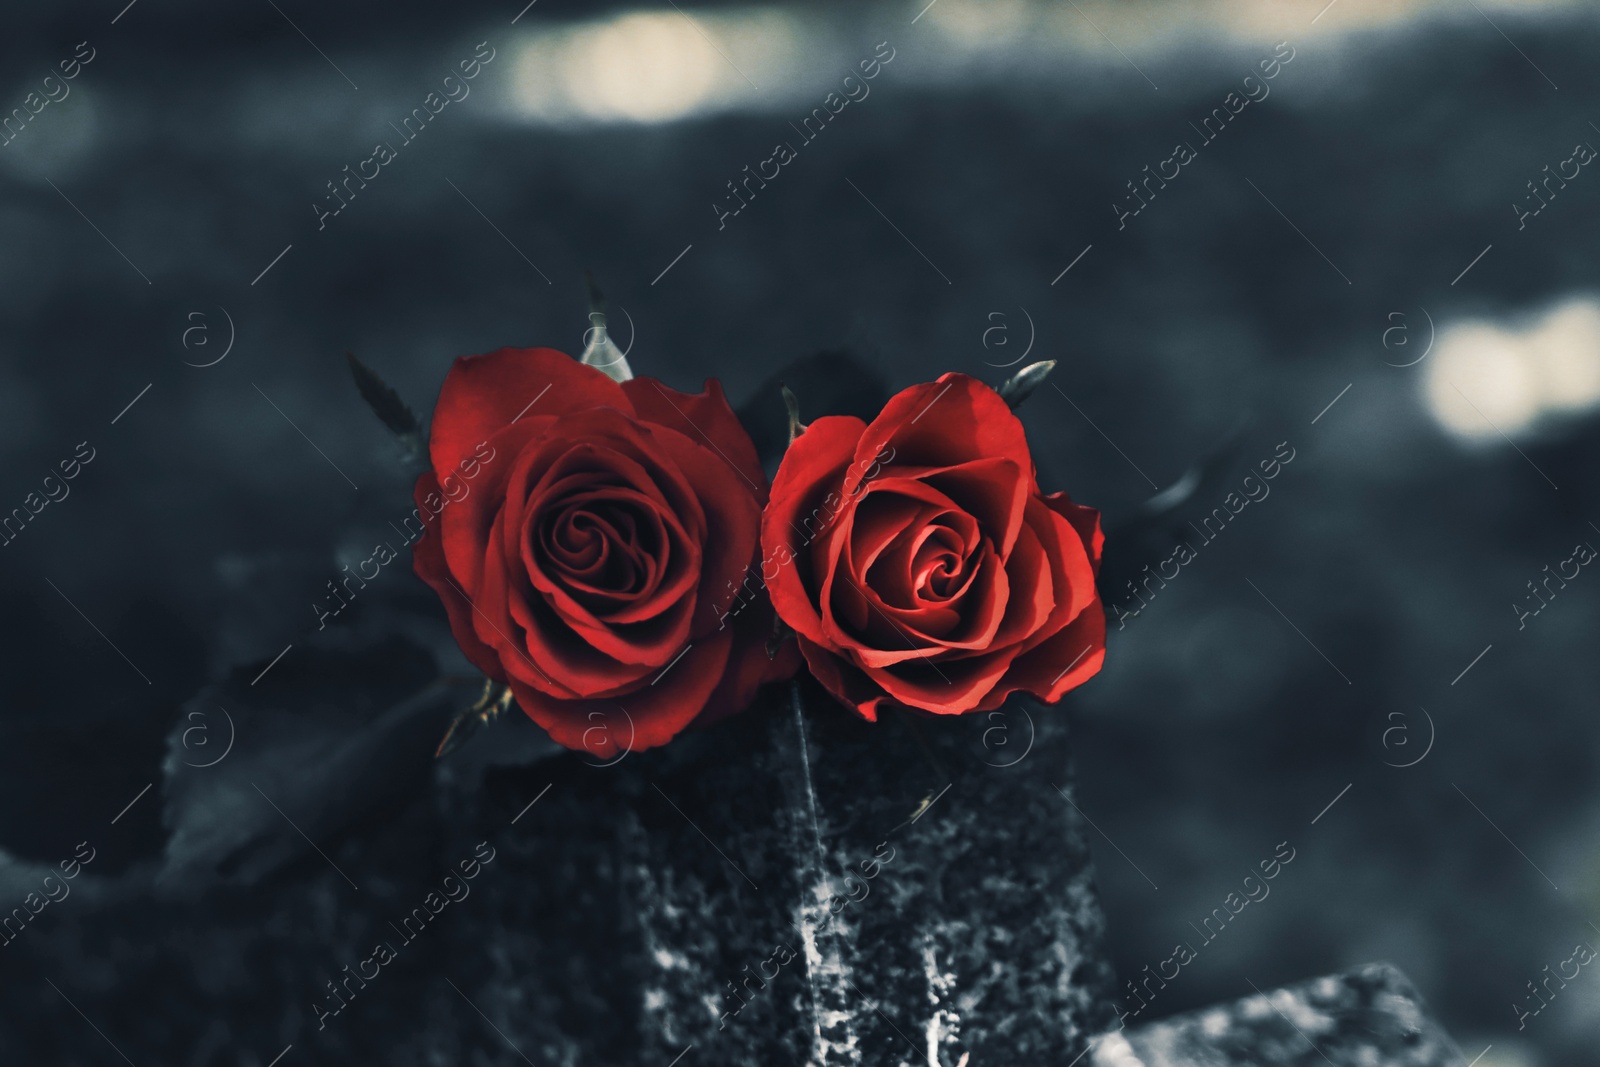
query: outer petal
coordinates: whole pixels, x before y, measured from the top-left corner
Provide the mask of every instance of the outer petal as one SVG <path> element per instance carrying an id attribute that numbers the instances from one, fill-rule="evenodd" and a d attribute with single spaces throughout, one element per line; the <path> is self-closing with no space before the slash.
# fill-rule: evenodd
<path id="1" fill-rule="evenodd" d="M 815 642 L 827 644 L 822 621 L 808 587 L 820 588 L 822 576 L 813 572 L 814 542 L 841 524 L 834 507 L 850 508 L 851 503 L 828 505 L 827 497 L 839 487 L 866 424 L 854 417 L 830 416 L 817 419 L 790 446 L 773 481 L 770 501 L 763 515 L 761 540 L 763 568 L 774 609 L 791 628 Z"/>
<path id="2" fill-rule="evenodd" d="M 861 438 L 856 450 L 857 463 L 845 485 L 848 492 L 870 475 L 873 458 L 888 453 L 887 463 L 897 465 L 950 466 L 978 459 L 1006 458 L 1014 461 L 1025 474 L 1030 492 L 1036 491 L 1032 460 L 1022 425 L 1003 399 L 989 386 L 964 374 L 946 373 L 936 381 L 911 387 L 892 397 Z"/>
<path id="3" fill-rule="evenodd" d="M 581 364 L 558 350 L 543 348 L 503 348 L 488 354 L 458 358 L 445 378 L 433 416 L 430 434 L 430 455 L 435 472 L 441 475 L 454 469 L 479 444 L 522 417 L 533 415 L 558 415 L 595 407 L 613 407 L 631 414 L 634 409 L 619 385 L 599 369 Z"/>
<path id="4" fill-rule="evenodd" d="M 1100 567 L 1104 540 L 1100 512 L 1096 509 L 1073 503 L 1065 492 L 1058 492 L 1040 497 L 1042 502 L 1069 521 L 1080 535 L 1096 576 Z"/>
<path id="5" fill-rule="evenodd" d="M 880 705 L 896 703 L 885 695 L 881 687 L 869 679 L 865 674 L 833 652 L 801 635 L 795 638 L 806 662 L 816 679 L 837 699 L 869 722 L 876 722 Z"/>
<path id="6" fill-rule="evenodd" d="M 726 630 L 695 642 L 678 661 L 656 677 L 657 681 L 614 698 L 586 700 L 556 700 L 514 678 L 510 684 L 522 709 L 559 743 L 569 748 L 587 751 L 601 760 L 611 758 L 621 750 L 637 751 L 663 745 L 684 729 L 701 712 L 725 673 L 734 635 Z M 627 726 L 619 730 L 616 723 L 619 707 Z M 609 726 L 603 733 L 594 733 L 597 722 Z"/>
<path id="7" fill-rule="evenodd" d="M 1014 661 L 1005 676 L 979 706 L 979 710 L 991 710 L 998 707 L 1010 693 L 1018 689 L 1026 690 L 1047 703 L 1054 703 L 1066 692 L 1086 681 L 1101 670 L 1105 655 L 1106 620 L 1102 604 L 1097 600 L 1067 626 Z"/>
<path id="8" fill-rule="evenodd" d="M 1054 632 L 1098 600 L 1094 567 L 1077 530 L 1064 518 L 1041 499 L 1036 499 L 1029 504 L 1028 524 L 1039 539 L 1051 568 L 1055 592 L 1055 608 L 1049 620 L 1040 629 L 1040 637 Z"/>
<path id="9" fill-rule="evenodd" d="M 977 656 L 967 659 L 930 661 L 926 664 L 905 664 L 895 668 L 869 669 L 865 672 L 898 704 L 939 714 L 959 714 L 976 709 L 1001 680 L 1010 666 L 1010 654 L 1004 652 L 986 656 Z"/>
<path id="10" fill-rule="evenodd" d="M 504 682 L 505 676 L 496 651 L 478 638 L 473 623 L 474 610 L 469 595 L 452 575 L 445 558 L 439 524 L 437 519 L 426 525 L 424 533 L 413 545 L 413 571 L 434 590 L 445 607 L 452 632 L 463 653 L 473 665 L 495 680 Z M 438 481 L 429 470 L 420 476 L 415 489 L 418 511 L 425 516 L 430 513 L 423 501 L 431 494 L 438 494 Z"/>
<path id="11" fill-rule="evenodd" d="M 649 377 L 636 377 L 620 384 L 640 418 L 677 431 L 704 445 L 731 465 L 762 503 L 766 502 L 766 479 L 753 443 L 726 400 L 720 382 L 709 378 L 700 394 L 688 394 L 674 390 Z"/>
<path id="12" fill-rule="evenodd" d="M 482 579 L 486 546 L 492 529 L 505 504 L 506 486 L 522 453 L 536 446 L 555 424 L 555 419 L 529 416 L 489 438 L 488 458 L 477 466 L 474 479 L 467 479 L 458 467 L 454 473 L 447 474 L 447 481 L 456 499 L 447 499 L 440 512 L 438 525 L 443 553 L 463 588 L 474 595 Z"/>

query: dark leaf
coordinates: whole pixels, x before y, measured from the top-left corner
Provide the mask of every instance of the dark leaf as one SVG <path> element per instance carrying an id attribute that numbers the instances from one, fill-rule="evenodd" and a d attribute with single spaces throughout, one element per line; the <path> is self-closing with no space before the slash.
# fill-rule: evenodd
<path id="1" fill-rule="evenodd" d="M 347 358 L 358 391 L 385 426 L 398 436 L 414 454 L 421 456 L 424 437 L 424 432 L 420 421 L 404 402 L 396 391 L 375 372 L 351 353 L 346 352 Z"/>
<path id="2" fill-rule="evenodd" d="M 198 887 L 215 878 L 252 884 L 293 862 L 320 862 L 306 838 L 327 852 L 359 826 L 390 817 L 426 795 L 434 743 L 460 691 L 440 678 L 433 657 L 421 646 L 401 637 L 345 648 L 296 645 L 266 672 L 267 661 L 244 664 L 188 702 L 169 737 L 164 773 L 164 822 L 170 834 L 161 880 L 170 887 Z"/>
<path id="3" fill-rule="evenodd" d="M 1019 407 L 1056 367 L 1057 361 L 1049 360 L 1033 363 L 1021 369 L 1000 386 L 997 392 L 1013 410 Z"/>

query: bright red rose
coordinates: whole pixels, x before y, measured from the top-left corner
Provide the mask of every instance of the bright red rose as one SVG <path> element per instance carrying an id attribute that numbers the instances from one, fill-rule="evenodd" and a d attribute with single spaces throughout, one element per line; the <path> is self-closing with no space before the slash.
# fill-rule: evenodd
<path id="1" fill-rule="evenodd" d="M 795 439 L 781 463 L 763 521 L 764 574 L 775 610 L 799 636 L 800 647 L 815 676 L 838 698 L 871 721 L 884 703 L 946 714 L 995 709 L 1016 689 L 1052 702 L 1099 671 L 1104 657 L 1105 615 L 1094 585 L 1103 541 L 1097 510 L 1073 504 L 1064 493 L 1041 495 L 1021 423 L 995 391 L 971 377 L 954 373 L 898 393 L 870 425 L 852 417 L 820 417 Z"/>
<path id="2" fill-rule="evenodd" d="M 420 477 L 415 494 L 428 528 L 415 547 L 414 570 L 439 594 L 462 652 L 486 675 L 509 685 L 522 709 L 559 743 L 601 755 L 662 745 L 699 717 L 714 718 L 744 709 L 761 683 L 790 675 L 800 662 L 792 647 L 769 660 L 772 617 L 765 605 L 725 617 L 755 558 L 766 484 L 754 447 L 713 380 L 700 395 L 681 394 L 648 377 L 621 382 L 554 349 L 505 349 L 457 360 L 444 381 L 430 430 L 431 470 Z"/>

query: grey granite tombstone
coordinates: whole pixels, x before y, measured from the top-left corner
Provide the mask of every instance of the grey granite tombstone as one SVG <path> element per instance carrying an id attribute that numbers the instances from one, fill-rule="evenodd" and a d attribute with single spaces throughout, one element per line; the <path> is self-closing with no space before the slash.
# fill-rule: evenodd
<path id="1" fill-rule="evenodd" d="M 1440 1026 L 1426 1012 L 1418 992 L 1393 965 L 1377 963 L 1118 1032 L 1103 1034 L 1093 1042 L 1092 1067 L 1360 1067 L 1464 1067 L 1466 1059 Z"/>
<path id="2" fill-rule="evenodd" d="M 1103 924 L 1081 817 L 1070 800 L 1065 712 L 1034 706 L 959 718 L 901 715 L 866 724 L 808 685 L 772 688 L 766 701 L 745 715 L 605 767 L 578 754 L 530 767 L 501 767 L 456 796 L 459 843 L 494 840 L 497 872 L 476 885 L 484 937 L 450 966 L 462 993 L 520 1053 L 544 1067 L 600 1063 L 750 1065 L 1071 1063 L 1112 1020 L 1112 971 L 1102 950 Z"/>

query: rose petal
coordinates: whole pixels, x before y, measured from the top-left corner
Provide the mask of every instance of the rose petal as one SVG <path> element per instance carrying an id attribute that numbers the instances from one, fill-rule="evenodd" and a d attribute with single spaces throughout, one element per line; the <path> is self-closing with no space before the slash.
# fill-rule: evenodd
<path id="1" fill-rule="evenodd" d="M 482 581 L 484 544 L 505 503 L 505 492 L 519 456 L 543 437 L 556 420 L 528 417 L 494 435 L 489 442 L 492 450 L 475 470 L 475 477 L 469 480 L 461 470 L 447 477 L 446 487 L 452 491 L 443 500 L 439 521 L 443 553 L 464 590 L 471 596 Z"/>
<path id="2" fill-rule="evenodd" d="M 430 456 L 436 473 L 453 471 L 479 445 L 521 417 L 560 415 L 597 407 L 612 407 L 632 415 L 634 408 L 619 385 L 602 371 L 579 363 L 568 355 L 549 348 L 503 348 L 487 354 L 458 358 L 445 378 L 434 412 L 430 432 Z"/>
<path id="3" fill-rule="evenodd" d="M 1029 493 L 1036 491 L 1031 457 L 1022 425 L 1003 399 L 989 386 L 964 374 L 946 373 L 936 381 L 907 388 L 892 398 L 861 436 L 854 453 L 857 462 L 843 488 L 848 493 L 870 475 L 872 461 L 891 449 L 888 470 L 899 465 L 952 466 L 978 459 L 1008 458 L 1025 472 Z"/>
<path id="4" fill-rule="evenodd" d="M 1052 632 L 1075 617 L 1097 598 L 1094 569 L 1079 533 L 1069 521 L 1042 499 L 1036 498 L 1029 502 L 1027 520 L 1029 527 L 1038 537 L 1045 557 L 1052 567 L 1052 579 L 1055 591 L 1055 607 L 1050 620 L 1042 629 L 1047 633 Z"/>
<path id="5" fill-rule="evenodd" d="M 943 467 L 902 466 L 898 464 L 888 469 L 875 484 L 913 480 L 921 482 L 950 500 L 953 508 L 974 517 L 980 527 L 996 544 L 1003 557 L 1009 554 L 1023 520 L 1030 487 L 1027 469 L 1008 458 L 995 456 Z"/>
<path id="6" fill-rule="evenodd" d="M 947 656 L 958 659 L 972 655 L 1009 650 L 1012 657 L 1040 643 L 1069 622 L 1070 597 L 1058 605 L 1056 592 L 1063 573 L 1061 561 L 1049 559 L 1033 529 L 1024 523 L 1010 559 L 1006 561 L 1007 581 L 1013 593 L 1008 603 L 1006 616 L 989 647 L 972 652 L 953 650 Z"/>
<path id="7" fill-rule="evenodd" d="M 705 533 L 699 545 L 701 557 L 698 567 L 700 574 L 693 628 L 696 635 L 712 632 L 733 600 L 747 572 L 748 562 L 757 551 L 761 516 L 761 497 L 741 482 L 727 476 L 727 468 L 710 451 L 687 436 L 669 428 L 657 426 L 650 429 L 649 442 L 663 458 L 672 462 L 691 486 L 705 515 Z"/>
<path id="8" fill-rule="evenodd" d="M 727 401 L 719 381 L 707 379 L 700 394 L 688 394 L 673 390 L 651 377 L 636 377 L 620 384 L 640 418 L 679 432 L 710 449 L 731 466 L 762 503 L 766 503 L 766 478 L 753 443 Z"/>
<path id="9" fill-rule="evenodd" d="M 1066 692 L 1086 681 L 1101 669 L 1105 655 L 1106 620 L 1102 605 L 1097 600 L 1064 628 L 1012 662 L 1007 674 L 982 703 L 980 710 L 996 709 L 1012 691 L 1025 690 L 1047 703 L 1054 703 Z"/>
<path id="10" fill-rule="evenodd" d="M 905 633 L 894 619 L 884 617 L 882 597 L 868 596 L 869 589 L 859 580 L 873 556 L 925 516 L 934 514 L 923 510 L 923 505 L 959 516 L 959 509 L 944 494 L 920 481 L 884 476 L 870 484 L 858 483 L 854 507 L 846 507 L 822 546 L 821 577 L 817 600 L 822 626 L 822 643 L 855 651 L 875 646 L 874 628 L 886 622 L 888 630 L 886 636 L 897 653 L 911 652 L 913 657 L 927 655 L 924 645 Z M 968 518 L 963 531 L 969 538 L 977 538 L 977 524 Z M 854 553 L 859 544 L 870 557 L 864 565 Z"/>
<path id="11" fill-rule="evenodd" d="M 605 509 L 630 532 L 630 540 L 617 539 L 616 548 L 644 577 L 642 585 L 627 590 L 593 587 L 595 591 L 622 597 L 617 603 L 620 616 L 607 616 L 615 622 L 631 622 L 652 617 L 660 607 L 687 597 L 699 579 L 700 543 L 659 498 L 631 488 L 594 482 L 592 475 L 582 474 L 560 479 L 538 493 L 538 501 L 525 509 L 507 510 L 507 523 L 519 521 L 523 524 L 506 550 L 519 553 L 535 585 L 560 599 L 560 609 L 591 625 L 595 619 L 587 607 L 576 604 L 566 572 L 551 574 L 544 553 L 544 536 L 535 536 L 540 528 L 584 507 Z M 600 529 L 612 529 L 612 522 L 590 513 L 587 523 Z"/>
<path id="12" fill-rule="evenodd" d="M 827 416 L 816 419 L 790 446 L 773 482 L 769 503 L 762 517 L 762 571 L 774 606 L 780 616 L 792 629 L 818 643 L 826 643 L 822 619 L 806 588 L 821 578 L 814 559 L 847 524 L 844 515 L 853 505 L 836 493 L 865 425 L 854 417 Z"/>
<path id="13" fill-rule="evenodd" d="M 957 614 L 948 609 L 900 609 L 882 604 L 873 590 L 866 590 L 865 595 L 877 620 L 886 626 L 869 628 L 868 638 L 844 646 L 858 664 L 869 670 L 920 659 L 941 662 L 953 650 L 968 650 L 980 653 L 991 648 L 996 633 L 1002 622 L 1010 594 L 1009 580 L 998 556 L 991 550 L 985 550 L 976 563 L 973 583 L 954 627 L 945 635 L 932 634 L 922 627 L 925 620 L 942 620 L 946 614 Z"/>
<path id="14" fill-rule="evenodd" d="M 525 528 L 517 539 L 533 594 L 539 595 L 572 634 L 599 653 L 624 665 L 653 667 L 662 665 L 689 641 L 693 601 L 687 594 L 687 585 L 695 579 L 698 568 L 697 547 L 680 541 L 672 551 L 677 557 L 691 557 L 692 562 L 684 568 L 685 582 L 678 582 L 679 594 L 657 598 L 647 619 L 618 625 L 599 618 L 591 608 L 580 601 L 566 583 L 552 578 L 528 550 L 532 533 Z M 517 601 L 512 602 L 512 615 L 531 632 L 546 629 L 549 624 L 529 612 L 519 612 Z M 528 515 L 527 522 L 537 521 L 537 513 Z M 638 672 L 623 671 L 630 676 Z"/>
<path id="15" fill-rule="evenodd" d="M 869 679 L 859 668 L 854 667 L 833 651 L 801 635 L 796 637 L 796 642 L 812 674 L 835 698 L 870 722 L 875 722 L 881 705 L 894 703 L 885 697 L 882 688 Z"/>
<path id="16" fill-rule="evenodd" d="M 533 592 L 524 573 L 507 567 L 502 537 L 497 532 L 491 536 L 485 551 L 484 580 L 473 597 L 475 633 L 486 643 L 495 648 L 508 681 L 516 680 L 562 699 L 591 696 L 624 678 L 638 678 L 650 668 L 643 666 L 623 667 L 578 639 L 544 600 Z"/>
<path id="17" fill-rule="evenodd" d="M 623 750 L 638 751 L 663 745 L 684 729 L 701 711 L 724 675 L 734 640 L 731 631 L 725 630 L 695 642 L 653 682 L 614 699 L 556 700 L 513 677 L 511 686 L 521 708 L 559 743 L 569 748 L 587 751 L 600 760 L 611 759 Z M 620 708 L 623 724 L 617 722 Z"/>
<path id="18" fill-rule="evenodd" d="M 637 423 L 614 410 L 599 409 L 562 418 L 562 432 L 524 450 L 517 460 L 505 487 L 506 503 L 498 528 L 503 542 L 499 558 L 521 561 L 530 584 L 577 636 L 600 652 L 632 667 L 660 666 L 689 640 L 693 589 L 702 578 L 700 549 L 707 523 L 697 492 L 674 463 L 661 457 L 654 428 Z M 652 600 L 636 606 L 632 614 L 641 625 L 632 629 L 608 624 L 575 598 L 563 583 L 549 575 L 531 549 L 528 524 L 532 515 L 577 490 L 597 483 L 629 486 L 611 491 L 627 494 L 638 507 L 651 509 L 667 531 L 670 544 L 659 558 L 670 569 Z M 588 695 L 594 685 L 582 654 L 565 655 L 563 668 L 554 671 L 558 681 Z M 513 613 L 524 625 L 536 626 L 527 610 L 515 610 L 519 601 L 512 597 Z M 753 541 L 754 517 L 745 522 Z"/>
<path id="19" fill-rule="evenodd" d="M 914 533 L 909 531 L 873 562 L 864 567 L 853 560 L 856 569 L 865 571 L 865 582 L 885 604 L 906 610 L 955 612 L 955 608 L 975 579 L 978 569 L 961 536 L 943 521 L 947 516 L 937 516 Z"/>
<path id="20" fill-rule="evenodd" d="M 870 570 L 877 556 L 903 532 L 914 534 L 935 519 L 941 519 L 961 538 L 964 554 L 974 552 L 984 536 L 979 521 L 964 510 L 953 500 L 936 488 L 921 481 L 886 476 L 861 489 L 849 540 L 851 557 L 862 575 Z"/>
<path id="21" fill-rule="evenodd" d="M 1096 576 L 1099 572 L 1104 541 L 1100 512 L 1095 509 L 1073 503 L 1064 491 L 1040 497 L 1045 504 L 1068 520 L 1080 535 Z"/>
<path id="22" fill-rule="evenodd" d="M 959 660 L 936 661 L 885 668 L 866 668 L 865 673 L 899 704 L 939 714 L 959 714 L 975 709 L 1005 675 L 1010 664 L 1009 655 L 999 654 Z"/>
<path id="23" fill-rule="evenodd" d="M 472 664 L 490 678 L 503 682 L 505 677 L 499 658 L 493 647 L 478 639 L 473 622 L 474 611 L 469 595 L 461 588 L 451 573 L 444 554 L 441 534 L 436 516 L 433 522 L 427 524 L 420 538 L 413 542 L 413 571 L 434 590 L 445 607 L 452 633 L 463 653 Z M 427 516 L 433 514 L 424 502 L 429 495 L 437 493 L 438 483 L 432 472 L 428 471 L 419 478 L 415 491 L 418 513 Z"/>

